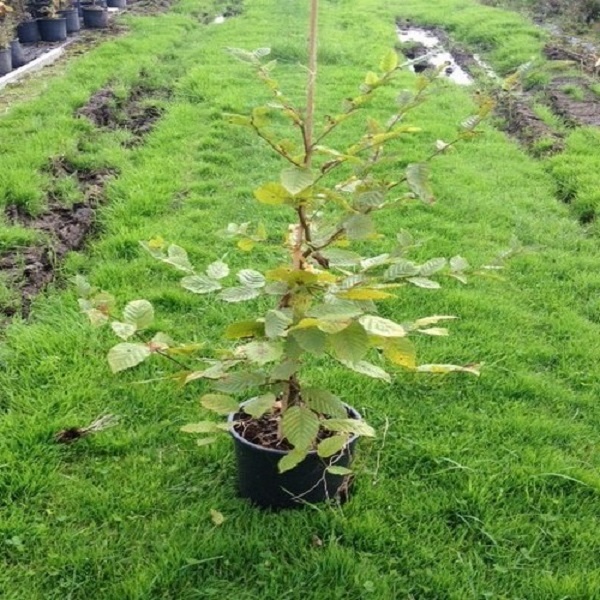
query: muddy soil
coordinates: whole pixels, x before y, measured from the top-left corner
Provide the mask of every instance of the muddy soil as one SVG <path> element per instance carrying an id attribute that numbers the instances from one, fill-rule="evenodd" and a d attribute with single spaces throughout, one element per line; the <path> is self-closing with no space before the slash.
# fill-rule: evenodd
<path id="1" fill-rule="evenodd" d="M 164 112 L 164 108 L 158 106 L 155 102 L 169 97 L 170 92 L 165 89 L 155 89 L 141 83 L 132 89 L 126 98 L 119 98 L 110 87 L 102 88 L 91 97 L 87 104 L 77 111 L 78 116 L 87 118 L 98 128 L 111 130 L 124 129 L 132 133 L 132 139 L 126 142 L 127 147 L 138 145 L 153 128 Z"/>
<path id="2" fill-rule="evenodd" d="M 66 177 L 74 178 L 81 192 L 82 200 L 68 207 L 50 196 L 47 210 L 36 216 L 29 215 L 21 206 L 9 205 L 6 209 L 6 216 L 9 223 L 33 229 L 41 233 L 45 241 L 42 245 L 29 247 L 24 251 L 14 251 L 0 257 L 0 272 L 19 294 L 21 301 L 20 307 L 0 307 L 0 311 L 6 316 L 12 316 L 19 311 L 24 318 L 28 315 L 32 299 L 54 279 L 56 268 L 69 251 L 81 249 L 95 226 L 95 211 L 104 200 L 104 189 L 107 183 L 117 172 L 113 169 L 79 170 L 62 157 L 52 160 L 48 170 L 56 181 Z"/>
<path id="3" fill-rule="evenodd" d="M 600 126 L 600 96 L 590 90 L 586 81 L 578 77 L 568 76 L 570 77 L 558 77 L 554 78 L 548 88 L 547 95 L 550 105 L 555 113 L 563 118 L 569 124 L 573 126 Z"/>

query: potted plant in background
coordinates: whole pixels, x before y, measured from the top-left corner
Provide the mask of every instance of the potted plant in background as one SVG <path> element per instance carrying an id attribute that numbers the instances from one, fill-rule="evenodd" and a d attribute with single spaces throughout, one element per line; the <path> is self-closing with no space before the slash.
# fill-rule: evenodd
<path id="1" fill-rule="evenodd" d="M 17 29 L 17 36 L 20 43 L 36 43 L 40 41 L 40 36 L 37 21 L 29 7 L 27 0 L 14 0 L 14 8 L 18 22 Z"/>
<path id="2" fill-rule="evenodd" d="M 0 76 L 7 75 L 12 69 L 12 64 L 11 41 L 13 40 L 14 32 L 14 24 L 12 18 L 13 10 L 11 6 L 1 0 L 0 1 Z"/>
<path id="3" fill-rule="evenodd" d="M 108 25 L 108 12 L 106 6 L 103 6 L 99 0 L 92 0 L 90 3 L 86 2 L 81 2 L 80 5 L 84 22 L 84 26 L 88 28 L 106 28 Z"/>
<path id="4" fill-rule="evenodd" d="M 38 18 L 38 26 L 40 34 L 42 40 L 48 42 L 57 42 L 67 40 L 67 33 L 66 18 L 59 14 L 60 0 L 52 0 L 47 6 L 40 8 L 40 13 L 45 16 Z"/>
<path id="5" fill-rule="evenodd" d="M 176 344 L 167 334 L 153 330 L 154 309 L 147 300 L 133 300 L 117 316 L 113 296 L 92 288 L 82 276 L 75 277 L 81 307 L 95 326 L 109 323 L 121 341 L 108 352 L 109 365 L 114 373 L 131 368 L 157 354 L 181 368 L 174 378 L 185 384 L 202 381 L 214 388 L 200 399 L 204 408 L 229 417 L 226 423 L 203 421 L 182 427 L 185 432 L 201 434 L 200 445 L 211 443 L 219 432 L 228 431 L 235 441 L 240 495 L 263 507 L 280 508 L 345 496 L 351 477 L 350 462 L 358 436 L 374 436 L 374 431 L 348 403 L 343 390 L 328 390 L 310 385 L 305 374 L 314 358 L 327 360 L 369 377 L 389 382 L 392 376 L 379 364 L 379 360 L 417 372 L 448 373 L 457 371 L 477 374 L 476 365 L 418 364 L 411 336 L 441 336 L 448 332 L 437 324 L 455 317 L 439 315 L 410 319 L 405 314 L 392 319 L 378 315 L 376 303 L 393 297 L 405 285 L 428 289 L 440 287 L 434 277 L 441 274 L 464 282 L 469 266 L 466 259 L 437 257 L 418 264 L 406 256 L 412 240 L 402 231 L 390 251 L 381 254 L 373 213 L 399 209 L 412 201 L 434 202 L 427 176 L 428 160 L 471 135 L 491 109 L 491 103 L 482 103 L 479 113 L 468 118 L 453 142 L 439 142 L 423 162 L 408 165 L 401 174 L 380 168 L 386 160 L 383 150 L 399 139 L 421 131 L 404 120 L 411 109 L 423 102 L 436 73 L 418 77 L 415 93 L 403 92 L 391 117 L 383 124 L 369 116 L 365 134 L 353 143 L 338 149 L 325 145 L 331 133 L 366 106 L 379 88 L 389 86 L 402 66 L 395 51 L 390 50 L 381 61 L 378 73 L 368 72 L 355 98 L 345 100 L 340 114 L 327 117 L 320 128 L 314 126 L 317 61 L 317 0 L 311 0 L 309 56 L 306 109 L 300 109 L 282 92 L 273 76 L 276 61 L 266 62 L 268 48 L 251 52 L 232 48 L 232 54 L 251 66 L 273 95 L 272 101 L 246 115 L 229 115 L 230 122 L 249 128 L 280 156 L 285 165 L 277 177 L 254 190 L 258 203 L 287 209 L 294 221 L 271 237 L 286 240 L 281 251 L 288 259 L 262 272 L 252 268 L 240 269 L 233 277 L 227 264 L 219 259 L 200 271 L 192 266 L 185 249 L 156 238 L 142 245 L 157 259 L 185 273 L 180 285 L 197 294 L 216 294 L 218 299 L 232 304 L 262 298 L 271 299 L 267 308 L 262 303 L 256 314 L 229 325 L 223 336 L 234 346 L 202 358 L 189 367 L 181 356 L 198 350 L 195 344 Z M 243 252 L 268 239 L 264 225 L 229 224 L 224 235 L 238 240 L 237 247 Z M 295 142 L 278 128 L 283 118 L 296 133 Z"/>
<path id="6" fill-rule="evenodd" d="M 127 0 L 107 0 L 107 6 L 111 8 L 123 9 L 126 8 L 127 4 Z"/>
<path id="7" fill-rule="evenodd" d="M 66 19 L 66 26 L 67 34 L 78 32 L 81 28 L 78 9 L 73 3 L 72 0 L 58 0 L 58 14 Z"/>

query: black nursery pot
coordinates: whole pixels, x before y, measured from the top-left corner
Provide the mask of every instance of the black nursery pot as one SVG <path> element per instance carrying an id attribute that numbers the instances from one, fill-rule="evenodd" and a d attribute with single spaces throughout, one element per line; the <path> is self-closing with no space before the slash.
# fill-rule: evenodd
<path id="1" fill-rule="evenodd" d="M 283 473 L 278 472 L 278 462 L 287 452 L 263 447 L 246 440 L 232 428 L 230 432 L 233 438 L 236 457 L 239 493 L 241 497 L 246 498 L 259 507 L 277 509 L 298 507 L 307 503 L 311 504 L 337 498 L 342 502 L 346 500 L 350 479 L 346 476 L 330 474 L 325 469 L 333 460 L 336 466 L 349 467 L 353 457 L 358 436 L 352 436 L 345 447 L 339 454 L 327 459 L 320 458 L 315 451 L 310 452 L 304 460 L 296 467 Z M 359 413 L 352 408 L 347 406 L 350 418 L 360 419 Z M 228 422 L 232 422 L 239 418 L 239 413 L 229 414 Z"/>
<path id="2" fill-rule="evenodd" d="M 67 37 L 66 18 L 41 18 L 37 20 L 41 38 L 43 41 L 52 42 L 64 41 Z"/>
<path id="3" fill-rule="evenodd" d="M 66 25 L 67 33 L 73 33 L 79 31 L 81 27 L 78 10 L 77 8 L 68 9 L 59 11 L 59 14 L 66 19 Z"/>
<path id="4" fill-rule="evenodd" d="M 5 75 L 9 73 L 12 69 L 12 57 L 10 48 L 6 48 L 4 49 L 0 49 L 0 77 Z"/>
<path id="5" fill-rule="evenodd" d="M 18 68 L 26 64 L 27 60 L 26 59 L 19 41 L 14 39 L 11 43 L 11 51 L 12 65 L 13 69 Z"/>
<path id="6" fill-rule="evenodd" d="M 124 9 L 127 5 L 127 1 L 125 0 L 107 0 L 107 6 L 113 8 Z"/>
<path id="7" fill-rule="evenodd" d="M 37 20 L 31 20 L 20 23 L 17 28 L 17 33 L 18 39 L 20 43 L 36 43 L 40 41 L 40 35 Z"/>
<path id="8" fill-rule="evenodd" d="M 104 8 L 93 6 L 89 7 L 84 5 L 82 8 L 84 25 L 88 28 L 106 28 L 108 25 L 108 11 Z"/>

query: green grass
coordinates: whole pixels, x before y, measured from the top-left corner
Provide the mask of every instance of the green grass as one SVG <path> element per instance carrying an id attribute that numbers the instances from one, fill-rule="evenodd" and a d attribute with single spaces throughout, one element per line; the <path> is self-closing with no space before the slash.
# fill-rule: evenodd
<path id="1" fill-rule="evenodd" d="M 166 382 L 139 386 L 140 381 L 171 371 L 170 365 L 147 366 L 115 378 L 109 374 L 104 355 L 114 339 L 105 331 L 93 330 L 78 312 L 74 291 L 57 285 L 35 302 L 30 322 L 16 321 L 4 331 L 0 357 L 0 596 L 8 600 L 99 599 L 364 599 L 597 598 L 600 593 L 598 522 L 600 311 L 597 239 L 579 226 L 567 208 L 556 201 L 554 177 L 500 133 L 487 126 L 485 134 L 438 159 L 432 167 L 437 203 L 384 216 L 381 227 L 390 235 L 405 227 L 423 241 L 414 258 L 461 253 L 474 265 L 488 262 L 516 236 L 525 250 L 512 259 L 503 280 L 479 278 L 465 286 L 449 281 L 441 291 L 401 290 L 399 300 L 383 305 L 381 313 L 401 320 L 434 314 L 458 314 L 449 339 L 420 341 L 420 361 L 485 362 L 482 377 L 422 377 L 400 372 L 391 387 L 345 372 L 331 363 L 313 366 L 307 378 L 337 391 L 379 430 L 378 440 L 361 444 L 356 492 L 348 505 L 269 514 L 254 509 L 236 497 L 232 450 L 227 440 L 201 450 L 178 426 L 199 418 L 202 385 L 178 389 Z M 222 111 L 245 111 L 266 97 L 262 88 L 222 48 L 272 46 L 281 60 L 279 80 L 296 95 L 303 91 L 302 75 L 295 63 L 304 59 L 304 4 L 271 0 L 247 0 L 245 14 L 218 27 L 203 27 L 186 15 L 199 8 L 184 0 L 171 15 L 131 20 L 132 32 L 72 61 L 40 97 L 17 104 L 0 121 L 0 133 L 8 142 L 0 175 L 0 198 L 40 207 L 49 182 L 42 168 L 59 153 L 87 164 L 118 167 L 120 175 L 106 188 L 109 202 L 101 212 L 102 234 L 85 253 L 73 254 L 61 270 L 61 280 L 80 272 L 124 302 L 145 296 L 156 305 L 160 329 L 219 348 L 222 327 L 248 310 L 243 306 L 226 307 L 178 288 L 178 275 L 142 254 L 137 241 L 160 235 L 186 247 L 199 266 L 227 253 L 233 266 L 275 264 L 285 215 L 275 210 L 264 218 L 272 245 L 240 258 L 217 233 L 229 222 L 256 221 L 263 213 L 252 199 L 252 189 L 280 169 L 263 145 L 222 119 Z M 319 83 L 320 115 L 334 111 L 393 42 L 396 8 L 381 0 L 324 3 Z M 175 89 L 164 116 L 142 146 L 125 150 L 114 132 L 98 132 L 72 113 L 109 80 L 129 90 L 145 66 L 160 84 Z M 464 117 L 474 110 L 468 91 L 441 83 L 439 92 L 411 118 L 425 129 L 396 148 L 401 164 L 431 148 L 436 139 L 449 140 Z M 121 416 L 120 426 L 68 447 L 53 443 L 53 433 L 68 426 L 84 425 L 107 411 Z M 567 150 L 576 162 L 596 138 L 582 131 Z M 220 528 L 211 523 L 211 507 L 227 517 Z M 349 124 L 348 139 L 362 131 L 360 118 Z M 383 98 L 373 108 L 378 115 L 387 112 Z M 407 73 L 397 87 L 413 85 Z"/>

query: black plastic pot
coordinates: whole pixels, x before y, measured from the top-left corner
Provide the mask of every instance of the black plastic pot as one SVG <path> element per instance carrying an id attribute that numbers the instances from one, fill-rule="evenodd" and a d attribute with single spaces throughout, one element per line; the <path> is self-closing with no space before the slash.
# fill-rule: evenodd
<path id="1" fill-rule="evenodd" d="M 311 504 L 337 498 L 341 501 L 345 501 L 350 480 L 347 476 L 333 475 L 325 470 L 331 464 L 347 468 L 352 460 L 358 436 L 352 436 L 344 449 L 339 454 L 327 459 L 320 458 L 315 451 L 310 452 L 306 458 L 295 468 L 280 474 L 277 464 L 287 452 L 263 447 L 247 441 L 233 429 L 230 430 L 233 438 L 237 465 L 239 495 L 260 507 L 277 509 L 298 507 L 307 503 Z M 350 417 L 360 419 L 360 414 L 351 407 L 347 407 Z M 228 422 L 232 422 L 239 418 L 239 413 L 229 414 Z"/>
<path id="2" fill-rule="evenodd" d="M 64 17 L 66 20 L 66 25 L 67 33 L 73 33 L 79 31 L 81 27 L 78 10 L 76 7 L 69 9 L 58 11 L 61 17 Z"/>
<path id="3" fill-rule="evenodd" d="M 66 18 L 41 18 L 37 20 L 41 38 L 43 41 L 52 42 L 64 41 L 67 37 Z"/>
<path id="4" fill-rule="evenodd" d="M 127 5 L 127 1 L 125 0 L 107 0 L 107 6 L 113 8 L 124 9 Z"/>
<path id="5" fill-rule="evenodd" d="M 12 68 L 15 69 L 25 65 L 27 61 L 23 52 L 23 50 L 18 40 L 13 40 L 11 43 L 11 48 Z"/>
<path id="6" fill-rule="evenodd" d="M 105 8 L 94 6 L 82 6 L 84 26 L 90 28 L 106 28 L 108 25 L 108 12 Z"/>
<path id="7" fill-rule="evenodd" d="M 12 69 L 12 57 L 10 48 L 6 48 L 4 49 L 0 49 L 0 76 L 3 76 L 9 73 Z"/>
<path id="8" fill-rule="evenodd" d="M 37 20 L 31 20 L 20 23 L 17 28 L 17 32 L 18 40 L 22 43 L 36 43 L 40 41 L 40 35 Z"/>

